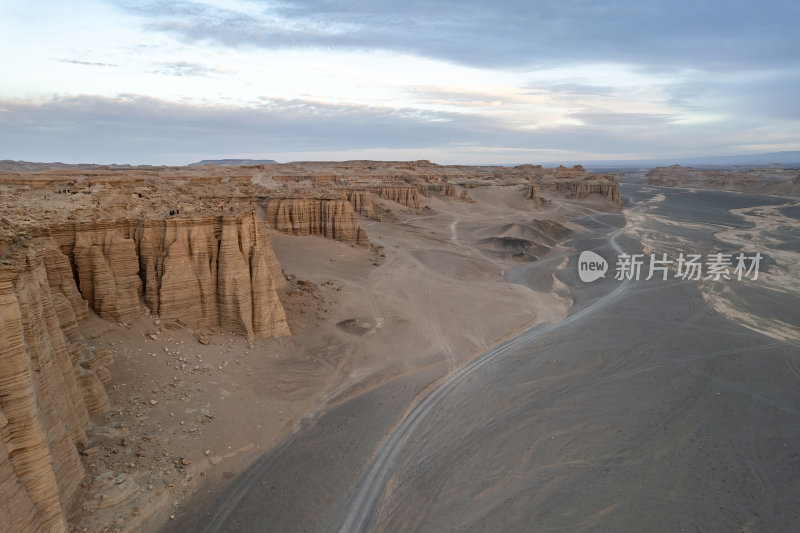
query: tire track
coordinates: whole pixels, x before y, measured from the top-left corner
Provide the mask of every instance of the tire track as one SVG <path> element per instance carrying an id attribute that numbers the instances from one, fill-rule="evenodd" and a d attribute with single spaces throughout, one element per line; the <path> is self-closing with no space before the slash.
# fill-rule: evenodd
<path id="1" fill-rule="evenodd" d="M 525 345 L 542 336 L 584 319 L 613 302 L 628 290 L 631 284 L 631 279 L 625 279 L 610 293 L 581 309 L 561 322 L 530 330 L 485 353 L 454 373 L 449 375 L 414 407 L 385 441 L 344 506 L 347 511 L 336 530 L 342 533 L 350 533 L 366 531 L 374 510 L 384 491 L 391 467 L 398 453 L 418 424 L 457 386 L 477 370 L 495 360 L 504 356 L 519 346 Z M 619 235 L 631 228 L 627 226 L 616 230 L 608 240 L 617 253 L 623 253 L 623 250 L 616 240 Z"/>

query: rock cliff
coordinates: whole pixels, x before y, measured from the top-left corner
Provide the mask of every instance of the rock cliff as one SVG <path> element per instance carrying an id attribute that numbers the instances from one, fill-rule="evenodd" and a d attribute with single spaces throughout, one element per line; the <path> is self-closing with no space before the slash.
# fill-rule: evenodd
<path id="1" fill-rule="evenodd" d="M 613 203 L 620 204 L 622 200 L 619 194 L 618 183 L 610 179 L 601 179 L 566 180 L 548 180 L 540 182 L 538 185 L 540 192 L 544 190 L 572 193 L 576 199 L 585 199 L 593 194 L 597 194 Z M 526 189 L 526 198 L 528 194 L 536 194 L 532 191 Z"/>
<path id="2" fill-rule="evenodd" d="M 610 201 L 617 204 L 621 203 L 621 198 L 619 194 L 618 184 L 612 180 L 603 179 L 599 180 L 585 180 L 578 182 L 575 194 L 576 199 L 583 199 L 588 197 L 593 194 L 597 194 Z"/>
<path id="3" fill-rule="evenodd" d="M 133 239 L 125 238 L 108 226 L 77 231 L 73 253 L 81 293 L 98 315 L 108 320 L 123 321 L 140 315 L 141 309 L 139 301 L 143 291 L 142 281 L 139 277 L 139 263 L 136 251 L 136 244 Z"/>
<path id="4" fill-rule="evenodd" d="M 134 239 L 138 245 L 139 270 L 145 281 L 145 303 L 151 311 L 165 318 L 178 318 L 203 325 L 219 325 L 231 331 L 252 336 L 276 337 L 290 333 L 284 311 L 278 299 L 276 289 L 284 287 L 285 281 L 263 224 L 253 213 L 240 217 L 233 216 L 213 217 L 177 218 L 142 223 L 136 228 Z"/>
<path id="5" fill-rule="evenodd" d="M 290 333 L 276 289 L 285 282 L 262 222 L 251 213 L 241 216 L 211 216 L 157 220 L 129 220 L 58 225 L 22 243 L 5 243 L 0 263 L 0 477 L 0 522 L 3 531 L 16 532 L 42 531 L 67 532 L 66 510 L 72 504 L 85 475 L 77 447 L 87 444 L 86 432 L 90 413 L 106 411 L 110 406 L 104 385 L 110 381 L 111 354 L 106 350 L 88 350 L 78 325 L 91 307 L 102 317 L 118 321 L 141 315 L 141 296 L 155 314 L 201 324 L 216 324 L 231 332 L 272 337 Z"/>
<path id="6" fill-rule="evenodd" d="M 406 186 L 382 186 L 378 187 L 370 187 L 369 190 L 379 196 L 381 199 L 390 200 L 413 209 L 420 209 L 420 205 L 419 201 L 417 188 Z"/>
<path id="7" fill-rule="evenodd" d="M 525 192 L 525 197 L 528 199 L 533 200 L 537 208 L 541 208 L 551 203 L 551 201 L 546 199 L 541 196 L 541 185 L 531 185 L 526 187 Z"/>
<path id="8" fill-rule="evenodd" d="M 348 199 L 340 198 L 292 197 L 294 198 L 273 198 L 268 202 L 266 219 L 269 226 L 282 232 L 294 235 L 317 235 L 353 244 L 369 246 L 369 241 L 365 232 L 360 226 L 355 212 Z"/>
<path id="9" fill-rule="evenodd" d="M 163 219 L 80 223 L 68 228 L 61 227 L 51 233 L 67 254 L 73 257 L 78 286 L 83 297 L 101 318 L 116 321 L 130 320 L 142 314 L 142 299 L 152 313 L 168 319 L 177 318 L 200 325 L 227 325 L 232 332 L 268 337 L 280 336 L 290 333 L 275 289 L 282 288 L 285 281 L 263 224 L 253 213 L 243 215 L 179 217 Z M 240 314 L 235 319 L 231 314 L 234 310 Z"/>
<path id="10" fill-rule="evenodd" d="M 440 196 L 445 197 L 453 197 L 453 198 L 457 197 L 457 189 L 453 184 L 449 183 L 444 183 L 440 191 Z"/>
<path id="11" fill-rule="evenodd" d="M 363 216 L 375 219 L 376 215 L 372 201 L 371 194 L 368 190 L 362 189 L 346 189 L 345 192 L 348 200 L 356 213 Z"/>
<path id="12" fill-rule="evenodd" d="M 71 278 L 68 259 L 55 247 L 49 245 L 23 251 L 13 267 L 0 269 L 0 331 L 3 341 L 0 345 L 0 502 L 0 519 L 4 531 L 14 532 L 43 531 L 61 532 L 68 530 L 64 508 L 75 498 L 84 474 L 76 445 L 85 444 L 90 412 L 108 409 L 108 399 L 99 374 L 101 369 L 107 377 L 107 365 L 111 362 L 106 353 L 97 357 L 82 346 L 76 319 L 87 316 L 86 302 L 81 299 Z"/>

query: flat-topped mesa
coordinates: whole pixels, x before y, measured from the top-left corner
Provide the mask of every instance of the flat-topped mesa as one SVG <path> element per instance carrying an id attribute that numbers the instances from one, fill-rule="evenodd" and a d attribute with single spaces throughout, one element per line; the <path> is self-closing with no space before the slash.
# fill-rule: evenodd
<path id="1" fill-rule="evenodd" d="M 587 173 L 582 165 L 575 165 L 571 168 L 560 165 L 552 170 L 555 177 L 559 179 L 570 179 L 581 178 L 585 177 Z"/>
<path id="2" fill-rule="evenodd" d="M 558 180 L 548 179 L 535 182 L 541 191 L 565 192 L 572 195 L 577 199 L 585 199 L 593 194 L 597 194 L 607 200 L 617 204 L 621 204 L 621 199 L 617 182 L 613 180 L 613 176 L 609 178 L 605 176 L 593 176 L 591 175 L 580 180 L 568 179 Z M 530 194 L 535 194 L 526 187 L 526 197 Z"/>
<path id="3" fill-rule="evenodd" d="M 342 197 L 325 198 L 313 197 L 293 197 L 291 198 L 271 198 L 267 206 L 266 220 L 269 226 L 284 233 L 301 236 L 310 235 L 317 235 L 348 243 L 366 246 L 370 245 L 366 232 L 360 226 L 358 219 L 350 201 Z"/>
<path id="4" fill-rule="evenodd" d="M 76 319 L 87 316 L 86 303 L 80 297 L 72 279 L 69 261 L 56 246 L 49 243 L 39 243 L 18 252 L 14 258 L 5 257 L 0 274 L 0 372 L 0 496 L 3 531 L 39 531 L 66 532 L 67 528 L 65 509 L 74 501 L 85 474 L 76 445 L 85 444 L 90 412 L 103 412 L 110 406 L 102 380 L 107 377 L 111 359 L 107 353 L 97 355 L 84 349 Z"/>
<path id="5" fill-rule="evenodd" d="M 405 186 L 386 185 L 382 186 L 368 187 L 368 190 L 385 200 L 390 200 L 410 208 L 417 210 L 421 208 L 419 201 L 417 187 Z"/>
<path id="6" fill-rule="evenodd" d="M 316 188 L 345 184 L 347 180 L 346 176 L 331 174 L 272 174 L 272 178 L 277 182 L 289 186 L 295 186 L 300 183 L 305 182 L 310 182 Z"/>
<path id="7" fill-rule="evenodd" d="M 621 204 L 621 199 L 619 192 L 618 183 L 613 180 L 613 175 L 610 179 L 604 176 L 599 179 L 585 179 L 577 183 L 575 194 L 576 199 L 583 199 L 588 197 L 593 194 L 598 194 L 607 200 L 617 204 Z"/>

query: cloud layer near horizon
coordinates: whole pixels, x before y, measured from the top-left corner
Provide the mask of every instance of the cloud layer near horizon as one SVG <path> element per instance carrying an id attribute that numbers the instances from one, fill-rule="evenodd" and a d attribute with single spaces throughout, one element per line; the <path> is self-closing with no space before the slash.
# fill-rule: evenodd
<path id="1" fill-rule="evenodd" d="M 699 2 L 566 1 L 516 2 L 476 1 L 408 2 L 311 0 L 307 1 L 211 0 L 207 2 L 146 2 L 85 0 L 67 9 L 54 2 L 34 14 L 19 6 L 0 17 L 0 35 L 22 46 L 18 55 L 3 52 L 11 70 L 26 74 L 0 81 L 0 158 L 96 162 L 183 163 L 205 157 L 324 158 L 336 157 L 419 158 L 466 163 L 642 158 L 758 152 L 800 148 L 800 103 L 795 94 L 800 78 L 800 38 L 795 24 L 800 7 L 790 2 Z"/>

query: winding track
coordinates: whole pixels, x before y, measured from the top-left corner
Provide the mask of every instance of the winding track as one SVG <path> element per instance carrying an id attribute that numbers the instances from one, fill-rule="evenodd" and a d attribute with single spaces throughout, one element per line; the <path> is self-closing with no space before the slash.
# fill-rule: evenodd
<path id="1" fill-rule="evenodd" d="M 549 333 L 583 319 L 619 298 L 630 287 L 630 280 L 624 280 L 613 291 L 559 322 L 531 329 L 507 341 L 488 351 L 457 371 L 446 376 L 423 397 L 394 429 L 385 441 L 343 505 L 343 517 L 339 521 L 339 527 L 332 529 L 348 533 L 366 531 L 374 509 L 382 494 L 389 472 L 398 452 L 419 423 L 435 409 L 440 401 L 475 371 L 521 346 Z M 293 444 L 294 437 L 282 442 L 268 457 L 252 466 L 214 507 L 210 515 L 206 517 L 199 529 L 203 533 L 215 533 L 224 529 L 228 519 L 248 492 L 263 478 L 271 465 L 270 457 L 276 457 Z M 621 253 L 622 249 L 615 239 L 629 227 L 616 229 L 608 241 L 617 253 Z M 456 223 L 449 228 L 454 232 Z"/>
<path id="2" fill-rule="evenodd" d="M 390 435 L 378 452 L 345 504 L 347 512 L 338 529 L 342 533 L 349 533 L 366 531 L 375 507 L 383 492 L 390 468 L 399 450 L 421 420 L 434 410 L 439 402 L 476 370 L 501 357 L 515 348 L 527 344 L 544 335 L 583 319 L 616 300 L 630 287 L 631 281 L 625 278 L 613 291 L 560 322 L 533 329 L 505 342 L 480 356 L 459 370 L 447 376 L 416 405 Z M 616 230 L 608 241 L 618 254 L 624 251 L 615 239 L 622 233 L 627 230 L 627 226 Z"/>
<path id="3" fill-rule="evenodd" d="M 787 443 L 796 442 L 797 403 L 786 402 L 781 394 L 791 396 L 790 389 L 777 387 L 781 382 L 767 380 L 782 369 L 796 382 L 797 359 L 786 350 L 776 371 L 773 351 L 795 345 L 791 343 L 765 342 L 732 345 L 719 349 L 704 343 L 678 357 L 666 359 L 653 358 L 631 368 L 614 359 L 605 368 L 611 372 L 584 374 L 582 384 L 552 390 L 558 397 L 674 366 L 689 374 L 703 379 L 680 381 L 695 388 L 688 397 L 703 407 L 715 407 L 716 413 L 727 416 L 729 424 L 717 433 L 708 434 L 704 412 L 693 411 L 683 429 L 686 439 L 680 446 L 653 447 L 651 441 L 642 441 L 640 449 L 647 452 L 660 452 L 661 467 L 672 468 L 674 458 L 682 456 L 694 469 L 684 471 L 685 478 L 676 477 L 676 482 L 697 484 L 698 469 L 707 476 L 690 507 L 684 495 L 674 498 L 670 513 L 659 517 L 661 526 L 668 526 L 664 519 L 689 508 L 683 524 L 699 521 L 713 511 L 717 516 L 709 518 L 708 524 L 734 523 L 738 529 L 748 529 L 758 522 L 769 530 L 785 530 L 795 513 L 792 501 L 793 484 Z M 611 292 L 558 323 L 527 331 L 487 352 L 463 368 L 431 385 L 420 401 L 411 407 L 394 428 L 386 429 L 384 441 L 361 454 L 352 464 L 360 466 L 364 456 L 374 453 L 359 478 L 356 471 L 333 502 L 322 504 L 326 514 L 315 522 L 305 522 L 302 527 L 332 531 L 364 531 L 373 526 L 404 460 L 404 456 L 448 404 L 464 390 L 460 389 L 487 371 L 514 359 L 514 355 L 531 342 L 541 343 L 544 335 L 555 332 L 562 335 L 593 320 L 597 311 L 607 312 L 616 308 L 642 286 L 624 280 Z M 238 504 L 251 490 L 256 504 L 266 494 L 259 486 L 270 469 L 299 443 L 293 436 L 256 464 L 206 518 L 201 531 L 227 530 L 225 521 L 237 511 Z M 732 386 L 748 384 L 753 368 L 741 366 L 742 359 L 732 359 L 733 364 L 710 367 L 686 365 L 695 361 L 711 361 L 725 356 L 746 354 L 759 352 L 759 360 L 748 361 L 761 371 L 763 364 L 771 364 L 762 375 L 776 390 L 772 395 L 763 394 L 757 389 L 733 390 Z M 691 301 L 684 301 L 690 307 L 667 328 L 671 332 L 708 326 Z M 645 428 L 656 429 L 687 416 L 681 400 L 655 411 L 656 419 Z M 666 333 L 648 342 L 635 344 L 624 355 L 623 363 L 649 350 Z M 304 501 L 302 489 L 277 494 L 277 516 L 287 505 L 280 495 Z M 741 477 L 746 481 L 737 486 L 728 473 L 737 471 L 724 466 L 742 465 Z M 615 239 L 632 226 L 620 229 L 612 226 L 615 231 L 608 241 L 618 254 L 622 251 Z M 722 503 L 741 510 L 742 521 L 731 522 L 731 513 L 723 511 Z M 707 454 L 712 450 L 720 451 L 719 443 L 725 444 L 725 453 L 717 461 L 710 461 Z M 491 431 L 504 421 L 494 416 L 481 431 Z M 645 494 L 642 498 L 647 515 L 651 516 L 650 499 L 656 493 Z M 726 491 L 713 500 L 715 486 L 719 480 Z M 703 437 L 702 445 L 717 443 L 717 447 L 697 448 L 697 439 Z M 715 373 L 728 368 L 731 373 L 716 380 Z M 767 438 L 757 431 L 741 432 L 761 427 L 767 429 Z M 626 481 L 624 470 L 610 481 Z M 587 218 L 607 227 L 604 222 L 587 213 Z M 290 462 L 304 457 L 300 454 L 288 454 Z M 304 512 L 302 503 L 292 508 L 295 513 Z M 724 480 L 716 472 L 721 466 L 726 474 Z M 412 498 L 404 505 L 418 505 L 419 501 Z M 782 477 L 776 475 L 777 469 L 789 472 Z M 764 426 L 765 415 L 774 426 Z M 653 461 L 652 453 L 643 457 L 645 461 Z M 242 531 L 241 521 L 232 531 Z M 668 394 L 672 391 L 666 385 L 662 391 Z M 732 431 L 741 438 L 731 440 Z M 441 529 L 440 524 L 431 523 L 436 529 Z M 599 484 L 609 480 L 594 479 Z"/>

